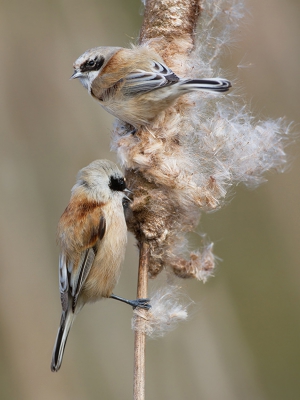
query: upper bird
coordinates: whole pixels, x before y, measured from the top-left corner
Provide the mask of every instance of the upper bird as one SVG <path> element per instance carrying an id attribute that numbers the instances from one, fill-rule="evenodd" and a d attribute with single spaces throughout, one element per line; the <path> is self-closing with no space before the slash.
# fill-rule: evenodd
<path id="1" fill-rule="evenodd" d="M 58 227 L 57 240 L 61 248 L 59 260 L 59 283 L 62 311 L 60 325 L 53 351 L 51 366 L 51 371 L 59 371 L 67 338 L 75 316 L 87 302 L 93 302 L 104 297 L 111 297 L 125 302 L 135 307 L 149 308 L 148 299 L 127 300 L 111 294 L 119 278 L 127 240 L 127 228 L 124 213 L 124 208 L 127 202 L 126 185 L 123 175 L 119 169 L 113 162 L 106 160 L 97 160 L 79 171 L 76 183 L 72 189 L 71 199 L 60 219 Z"/>
<path id="2" fill-rule="evenodd" d="M 171 105 L 180 96 L 186 93 L 197 90 L 204 90 L 216 92 L 227 92 L 232 84 L 227 80 L 221 78 L 201 79 L 181 79 L 169 68 L 155 51 L 146 46 L 139 46 L 131 49 L 116 47 L 99 47 L 88 50 L 73 63 L 74 72 L 71 78 L 79 78 L 83 85 L 95 99 L 99 101 L 104 109 L 119 119 L 128 123 L 136 128 L 151 124 L 159 113 Z"/>

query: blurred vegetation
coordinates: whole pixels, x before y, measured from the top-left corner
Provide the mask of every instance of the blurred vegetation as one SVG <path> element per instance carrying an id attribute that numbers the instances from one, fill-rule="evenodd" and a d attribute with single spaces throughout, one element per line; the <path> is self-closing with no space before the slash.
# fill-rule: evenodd
<path id="1" fill-rule="evenodd" d="M 62 368 L 58 374 L 50 373 L 50 359 L 60 315 L 57 275 L 58 250 L 54 241 L 57 222 L 67 203 L 78 170 L 96 158 L 116 159 L 115 154 L 108 152 L 112 118 L 92 100 L 78 82 L 68 80 L 72 72 L 72 62 L 86 49 L 100 45 L 126 46 L 137 37 L 141 21 L 139 0 L 85 0 L 29 1 L 2 0 L 0 7 L 1 74 L 0 107 L 1 134 L 0 139 L 1 218 L 0 243 L 1 270 L 0 293 L 0 382 L 2 399 L 42 400 L 87 399 L 130 399 L 132 395 L 133 335 L 130 329 L 131 309 L 109 299 L 85 308 L 76 321 L 69 338 Z M 215 277 L 205 285 L 195 281 L 182 282 L 191 297 L 198 304 L 190 320 L 162 339 L 147 342 L 147 399 L 233 400 L 258 399 L 276 400 L 300 398 L 299 240 L 300 168 L 299 145 L 295 140 L 289 148 L 292 162 L 288 172 L 282 175 L 270 174 L 268 183 L 252 192 L 238 186 L 234 199 L 220 211 L 203 216 L 199 230 L 206 232 L 215 243 L 215 252 L 221 259 Z M 242 95 L 259 117 L 285 117 L 295 122 L 295 131 L 299 131 L 300 3 L 292 0 L 247 0 L 251 16 L 236 34 L 240 42 L 232 48 L 222 66 L 228 73 L 227 78 L 238 77 Z M 136 287 L 137 251 L 131 239 L 124 268 L 116 293 L 129 298 L 135 297 Z M 250 68 L 236 68 L 250 63 L 255 65 Z"/>

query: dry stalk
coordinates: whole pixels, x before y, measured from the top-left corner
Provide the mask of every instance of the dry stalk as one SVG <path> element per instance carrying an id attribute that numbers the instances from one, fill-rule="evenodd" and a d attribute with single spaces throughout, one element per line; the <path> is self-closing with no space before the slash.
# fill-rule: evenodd
<path id="1" fill-rule="evenodd" d="M 143 326 L 145 320 L 144 318 L 147 311 L 145 310 L 140 310 L 140 315 L 136 317 L 137 319 L 138 329 L 135 330 L 134 351 L 134 386 L 133 390 L 134 396 L 134 400 L 143 400 L 145 397 L 145 347 L 146 335 L 145 330 Z M 147 298 L 148 275 L 149 253 L 149 246 L 146 241 L 139 244 L 140 255 L 139 262 L 138 280 L 137 291 L 137 298 Z"/>
<path id="2" fill-rule="evenodd" d="M 139 40 L 140 44 L 147 42 L 163 57 L 165 61 L 175 72 L 180 73 L 184 67 L 184 59 L 193 48 L 194 32 L 196 23 L 200 12 L 200 4 L 198 0 L 148 0 L 145 5 L 144 18 Z M 135 192 L 135 203 L 139 205 L 133 209 L 133 217 L 129 227 L 137 238 L 140 251 L 137 297 L 142 298 L 147 297 L 147 286 L 148 272 L 153 277 L 163 268 L 160 262 L 156 263 L 154 258 L 151 258 L 151 250 L 157 249 L 165 234 L 165 221 L 173 215 L 168 211 L 164 211 L 166 199 L 162 189 L 160 196 L 153 198 L 153 190 L 160 190 L 155 183 L 151 183 L 144 175 L 142 171 L 133 170 L 129 168 L 126 171 L 126 176 L 129 186 L 139 189 Z M 145 329 L 143 329 L 143 314 L 136 315 L 134 361 L 134 400 L 143 400 L 145 396 Z M 156 125 L 156 132 L 163 128 L 169 118 L 161 120 L 161 126 Z M 148 131 L 140 131 L 137 135 L 149 135 Z M 180 102 L 181 112 L 184 105 L 184 101 Z M 155 201 L 155 208 L 151 207 Z M 176 60 L 181 60 L 177 65 Z"/>

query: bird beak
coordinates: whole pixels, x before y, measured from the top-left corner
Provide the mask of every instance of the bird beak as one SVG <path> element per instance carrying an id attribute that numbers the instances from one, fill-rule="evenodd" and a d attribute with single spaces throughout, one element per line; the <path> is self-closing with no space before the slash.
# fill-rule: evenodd
<path id="1" fill-rule="evenodd" d="M 124 198 L 130 202 L 131 204 L 132 202 L 132 201 L 128 196 L 124 195 L 124 197 L 122 198 Z"/>
<path id="2" fill-rule="evenodd" d="M 83 74 L 79 71 L 75 70 L 71 77 L 70 76 L 70 80 L 73 79 L 79 78 L 83 76 Z"/>
<path id="3" fill-rule="evenodd" d="M 122 193 L 130 194 L 128 195 L 133 194 L 133 192 L 126 188 L 122 191 L 124 192 Z M 124 194 L 124 198 L 127 199 L 131 204 L 132 200 L 133 199 L 131 199 L 126 195 Z"/>

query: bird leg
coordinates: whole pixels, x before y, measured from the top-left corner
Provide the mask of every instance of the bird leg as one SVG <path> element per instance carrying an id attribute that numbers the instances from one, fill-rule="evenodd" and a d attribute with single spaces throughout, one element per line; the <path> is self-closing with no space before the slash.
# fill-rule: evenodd
<path id="1" fill-rule="evenodd" d="M 150 299 L 145 298 L 147 299 L 142 298 L 134 300 L 128 300 L 124 298 L 112 294 L 110 297 L 110 298 L 115 299 L 122 302 L 126 303 L 132 306 L 134 308 L 132 309 L 138 308 L 142 308 L 148 310 L 151 308 L 150 301 Z"/>

